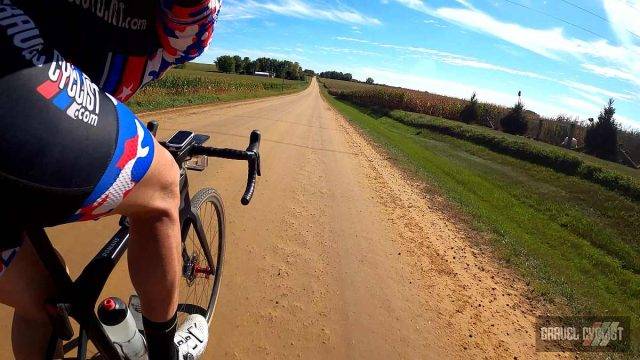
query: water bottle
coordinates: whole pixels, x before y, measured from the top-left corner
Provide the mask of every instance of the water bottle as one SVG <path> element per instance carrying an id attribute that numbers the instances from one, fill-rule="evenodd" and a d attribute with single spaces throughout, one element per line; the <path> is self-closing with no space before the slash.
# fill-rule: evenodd
<path id="1" fill-rule="evenodd" d="M 104 300 L 100 305 L 98 309 L 98 317 L 109 337 L 125 358 L 131 360 L 148 360 L 146 343 L 144 338 L 137 328 L 135 319 L 130 312 L 126 304 L 119 298 L 111 297 Z"/>

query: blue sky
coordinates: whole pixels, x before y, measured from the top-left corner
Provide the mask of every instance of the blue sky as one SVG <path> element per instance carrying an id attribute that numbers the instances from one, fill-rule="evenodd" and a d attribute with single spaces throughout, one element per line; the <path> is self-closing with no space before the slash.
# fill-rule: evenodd
<path id="1" fill-rule="evenodd" d="M 461 97 L 469 97 L 474 90 L 482 100 L 511 106 L 517 99 L 517 92 L 521 89 L 527 107 L 541 114 L 551 116 L 565 114 L 582 118 L 596 117 L 608 98 L 612 97 L 616 100 L 619 122 L 625 127 L 640 128 L 640 0 L 373 0 L 365 1 L 343 0 L 225 0 L 212 45 L 199 61 L 210 62 L 220 54 L 237 54 L 253 58 L 267 56 L 297 61 L 304 67 L 318 71 L 331 70 L 350 72 L 361 81 L 370 76 L 377 82 Z"/>

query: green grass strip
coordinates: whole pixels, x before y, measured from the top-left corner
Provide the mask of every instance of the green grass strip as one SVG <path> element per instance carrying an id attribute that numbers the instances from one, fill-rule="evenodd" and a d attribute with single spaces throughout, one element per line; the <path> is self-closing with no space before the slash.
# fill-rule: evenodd
<path id="1" fill-rule="evenodd" d="M 640 184 L 636 179 L 616 172 L 594 163 L 588 163 L 576 156 L 565 151 L 542 145 L 529 139 L 496 132 L 480 127 L 426 115 L 396 110 L 389 113 L 390 117 L 406 125 L 416 128 L 426 129 L 465 140 L 487 147 L 494 151 L 547 167 L 566 174 L 576 176 L 600 185 L 610 190 L 614 191 L 635 201 L 640 201 Z"/>

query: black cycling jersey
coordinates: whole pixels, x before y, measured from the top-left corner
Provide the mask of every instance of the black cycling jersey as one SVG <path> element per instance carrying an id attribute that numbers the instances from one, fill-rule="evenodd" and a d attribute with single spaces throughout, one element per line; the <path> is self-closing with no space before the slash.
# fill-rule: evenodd
<path id="1" fill-rule="evenodd" d="M 36 24 L 41 39 L 48 45 L 59 51 L 65 59 L 78 67 L 102 89 L 122 101 L 128 100 L 141 86 L 157 78 L 171 66 L 189 61 L 201 54 L 211 39 L 215 22 L 220 6 L 220 0 L 53 0 L 42 2 L 27 0 L 2 0 L 5 9 L 18 9 L 26 14 Z M 0 72 L 11 71 L 12 64 L 6 64 Z M 12 18 L 9 10 L 5 10 L 8 22 Z M 26 43 L 26 49 L 31 51 L 33 44 Z M 25 21 L 24 28 L 30 27 L 29 23 Z"/>
<path id="2" fill-rule="evenodd" d="M 153 160 L 154 143 L 151 135 L 129 109 L 118 100 L 124 101 L 146 83 L 157 78 L 172 65 L 190 60 L 198 56 L 209 42 L 220 5 L 220 0 L 63 0 L 38 2 L 22 0 L 0 0 L 0 164 L 0 226 L 5 231 L 16 229 L 13 236 L 0 238 L 0 274 L 15 255 L 19 230 L 29 225 L 50 226 L 72 221 L 96 219 L 111 212 L 145 175 Z"/>

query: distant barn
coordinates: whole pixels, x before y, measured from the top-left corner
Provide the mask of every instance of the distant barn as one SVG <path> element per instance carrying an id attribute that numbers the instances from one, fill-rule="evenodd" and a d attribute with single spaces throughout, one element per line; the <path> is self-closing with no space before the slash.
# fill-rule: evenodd
<path id="1" fill-rule="evenodd" d="M 254 74 L 255 76 L 264 77 L 272 78 L 274 76 L 268 72 L 255 72 Z"/>

